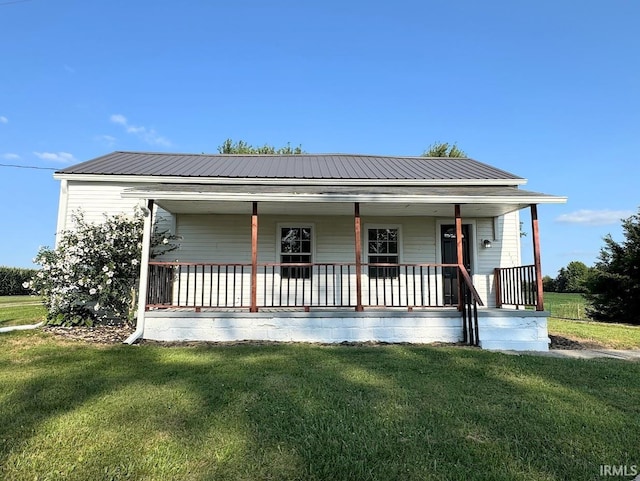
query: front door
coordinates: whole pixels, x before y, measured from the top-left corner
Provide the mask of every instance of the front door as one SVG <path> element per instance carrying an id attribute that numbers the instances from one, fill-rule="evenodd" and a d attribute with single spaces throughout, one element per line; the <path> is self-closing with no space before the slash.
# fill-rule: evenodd
<path id="1" fill-rule="evenodd" d="M 442 258 L 441 262 L 444 264 L 458 264 L 456 234 L 456 230 L 455 225 L 441 225 L 441 248 Z M 451 267 L 447 267 L 443 269 L 443 283 L 444 301 L 445 305 L 458 305 L 458 293 L 457 268 Z M 471 273 L 470 250 L 470 224 L 462 224 L 463 243 L 463 263 L 469 273 Z"/>

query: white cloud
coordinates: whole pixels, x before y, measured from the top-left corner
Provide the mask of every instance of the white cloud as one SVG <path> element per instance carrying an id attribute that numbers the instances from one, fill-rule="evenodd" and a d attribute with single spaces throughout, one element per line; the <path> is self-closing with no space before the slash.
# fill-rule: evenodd
<path id="1" fill-rule="evenodd" d="M 17 154 L 13 153 L 5 153 L 1 155 L 2 158 L 6 160 L 19 160 L 20 158 L 21 157 Z"/>
<path id="2" fill-rule="evenodd" d="M 117 138 L 109 135 L 99 135 L 95 137 L 95 141 L 96 140 L 105 144 L 111 147 L 116 144 Z"/>
<path id="3" fill-rule="evenodd" d="M 621 219 L 630 217 L 633 213 L 632 211 L 618 210 L 610 210 L 606 209 L 600 210 L 587 210 L 585 209 L 561 215 L 555 219 L 557 222 L 564 223 L 588 225 L 595 226 L 616 224 L 620 223 Z"/>
<path id="4" fill-rule="evenodd" d="M 125 116 L 119 114 L 115 114 L 110 117 L 111 122 L 118 124 L 125 125 L 126 127 L 127 123 L 127 120 Z"/>
<path id="5" fill-rule="evenodd" d="M 148 144 L 155 145 L 168 146 L 172 145 L 170 141 L 164 137 L 160 135 L 153 129 L 142 126 L 131 125 L 125 116 L 120 114 L 114 114 L 110 116 L 110 122 L 123 126 L 126 132 L 135 135 Z"/>
<path id="6" fill-rule="evenodd" d="M 5 124 L 9 123 L 8 122 L 8 118 L 5 116 L 0 116 L 0 123 Z"/>
<path id="7" fill-rule="evenodd" d="M 72 154 L 65 152 L 59 152 L 55 153 L 51 152 L 33 152 L 37 157 L 43 160 L 50 161 L 65 163 L 77 162 Z"/>

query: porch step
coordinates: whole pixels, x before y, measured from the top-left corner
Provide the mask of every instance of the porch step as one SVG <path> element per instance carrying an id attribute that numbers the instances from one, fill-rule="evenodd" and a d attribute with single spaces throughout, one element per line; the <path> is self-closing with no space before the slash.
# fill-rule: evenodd
<path id="1" fill-rule="evenodd" d="M 479 312 L 479 346 L 484 349 L 491 350 L 542 351 L 548 351 L 550 341 L 547 328 L 548 312 L 543 312 L 524 310 L 498 309 L 490 309 Z"/>

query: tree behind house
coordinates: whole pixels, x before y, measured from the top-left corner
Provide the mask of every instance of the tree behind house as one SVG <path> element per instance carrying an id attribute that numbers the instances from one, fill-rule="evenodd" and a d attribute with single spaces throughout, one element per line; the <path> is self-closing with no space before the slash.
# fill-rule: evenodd
<path id="1" fill-rule="evenodd" d="M 640 213 L 623 220 L 622 226 L 625 241 L 618 243 L 608 234 L 604 239 L 605 245 L 601 250 L 594 272 L 588 283 L 589 292 L 585 297 L 592 303 L 587 313 L 594 319 L 609 322 L 620 322 L 636 324 L 640 324 Z"/>
<path id="2" fill-rule="evenodd" d="M 250 154 L 293 155 L 305 154 L 300 145 L 292 148 L 290 143 L 283 147 L 277 148 L 269 144 L 265 144 L 262 146 L 254 146 L 242 140 L 235 142 L 232 139 L 228 138 L 217 148 L 219 154 Z"/>
<path id="3" fill-rule="evenodd" d="M 451 144 L 444 142 L 436 142 L 429 147 L 422 155 L 424 157 L 443 157 L 460 158 L 464 158 L 467 156 L 465 152 L 458 148 L 456 144 Z"/>

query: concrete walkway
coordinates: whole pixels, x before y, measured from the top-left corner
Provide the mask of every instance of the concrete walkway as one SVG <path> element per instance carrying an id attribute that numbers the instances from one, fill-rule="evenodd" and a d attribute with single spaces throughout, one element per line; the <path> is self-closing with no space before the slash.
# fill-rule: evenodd
<path id="1" fill-rule="evenodd" d="M 12 326 L 0 327 L 0 333 L 16 331 L 23 330 L 29 330 L 36 329 L 40 327 L 45 323 L 41 322 L 36 324 L 30 325 L 20 325 Z"/>
<path id="2" fill-rule="evenodd" d="M 576 350 L 562 349 L 553 349 L 545 352 L 537 351 L 499 351 L 506 354 L 515 355 L 532 355 L 548 357 L 580 359 L 589 359 L 608 358 L 631 361 L 640 361 L 640 350 L 623 350 L 603 349 L 599 350 L 591 349 L 580 349 Z"/>

